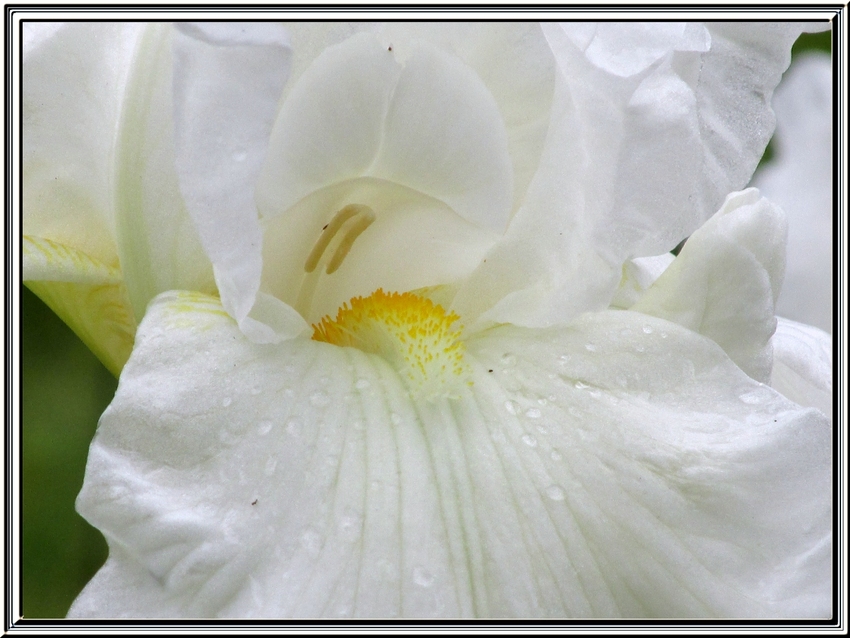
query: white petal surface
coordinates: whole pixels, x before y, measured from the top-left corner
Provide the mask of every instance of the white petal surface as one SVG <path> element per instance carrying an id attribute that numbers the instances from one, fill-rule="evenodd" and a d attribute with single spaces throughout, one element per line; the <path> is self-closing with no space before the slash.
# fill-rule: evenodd
<path id="1" fill-rule="evenodd" d="M 760 196 L 756 188 L 730 194 L 720 211 L 689 238 L 679 255 L 632 309 L 675 322 L 712 339 L 750 376 L 765 383 L 769 382 L 772 365 L 772 350 L 770 339 L 776 327 L 775 304 L 781 286 L 784 269 L 787 228 L 783 212 Z"/>
<path id="2" fill-rule="evenodd" d="M 44 238 L 80 251 L 109 266 L 118 267 L 113 210 L 113 176 L 114 146 L 128 73 L 139 37 L 145 26 L 139 23 L 24 23 L 23 112 L 23 182 L 24 234 Z"/>
<path id="3" fill-rule="evenodd" d="M 135 315 L 140 320 L 149 301 L 159 293 L 174 289 L 197 290 L 208 293 L 216 292 L 211 263 L 202 248 L 195 225 L 187 212 L 179 187 L 176 167 L 172 105 L 172 77 L 171 24 L 148 24 L 138 42 L 135 60 L 128 79 L 115 149 L 115 225 L 121 268 Z"/>
<path id="4" fill-rule="evenodd" d="M 113 403 L 101 419 L 77 507 L 110 540 L 111 558 L 72 607 L 71 616 L 303 617 L 326 616 L 704 617 L 796 616 L 823 617 L 830 613 L 830 424 L 818 411 L 803 409 L 741 373 L 714 343 L 672 323 L 622 310 L 591 314 L 564 329 L 539 331 L 502 326 L 468 341 L 474 384 L 459 401 L 411 402 L 394 370 L 376 356 L 301 339 L 260 347 L 249 342 L 214 300 L 171 293 L 152 303 Z"/>
<path id="5" fill-rule="evenodd" d="M 771 385 L 785 396 L 803 406 L 815 407 L 828 416 L 832 416 L 833 392 L 832 342 L 832 337 L 818 328 L 779 317 L 772 341 L 774 362 L 771 380 Z"/>
<path id="6" fill-rule="evenodd" d="M 777 313 L 832 333 L 833 258 L 832 151 L 833 146 L 832 119 L 832 70 L 829 55 L 810 54 L 796 58 L 777 90 L 773 101 L 777 122 L 774 159 L 756 174 L 752 184 L 760 189 L 764 195 L 781 206 L 788 216 L 789 236 L 785 281 L 777 305 Z"/>
<path id="7" fill-rule="evenodd" d="M 275 338 L 274 331 L 247 316 L 254 304 L 259 287 L 262 269 L 262 234 L 254 201 L 254 185 L 262 166 L 281 90 L 288 77 L 290 54 L 288 35 L 281 25 L 265 22 L 212 23 L 176 23 L 174 35 L 174 125 L 177 167 L 181 190 L 191 217 L 197 226 L 204 249 L 214 266 L 216 281 L 224 306 L 252 338 L 268 342 Z"/>
<path id="8" fill-rule="evenodd" d="M 372 35 L 361 34 L 324 51 L 303 74 L 288 95 L 274 128 L 268 159 L 258 193 L 260 207 L 265 216 L 282 213 L 313 191 L 356 177 L 375 177 L 402 185 L 445 203 L 464 219 L 488 229 L 503 230 L 510 212 L 513 183 L 505 129 L 493 98 L 475 74 L 456 59 L 424 46 L 414 51 L 404 64 L 398 64 L 393 53 Z"/>
<path id="9" fill-rule="evenodd" d="M 719 208 L 725 195 L 746 185 L 773 131 L 770 97 L 790 59 L 790 45 L 803 27 L 791 24 L 640 25 L 547 24 L 542 27 L 560 68 L 550 127 L 539 169 L 504 238 L 455 301 L 464 314 L 488 320 L 540 327 L 567 321 L 581 311 L 608 307 L 621 276 L 620 267 L 626 259 L 668 252 Z"/>
<path id="10" fill-rule="evenodd" d="M 508 148 L 514 173 L 514 200 L 512 210 L 518 208 L 537 166 L 548 126 L 554 80 L 554 60 L 538 23 L 491 22 L 485 23 L 459 22 L 419 22 L 398 22 L 376 23 L 295 23 L 289 26 L 292 32 L 294 53 L 292 77 L 296 81 L 307 68 L 310 62 L 329 46 L 339 43 L 358 32 L 366 31 L 377 37 L 385 48 L 391 47 L 398 60 L 403 61 L 424 43 L 456 57 L 475 72 L 494 98 L 507 132 Z M 284 91 L 285 97 L 293 85 L 291 81 Z"/>

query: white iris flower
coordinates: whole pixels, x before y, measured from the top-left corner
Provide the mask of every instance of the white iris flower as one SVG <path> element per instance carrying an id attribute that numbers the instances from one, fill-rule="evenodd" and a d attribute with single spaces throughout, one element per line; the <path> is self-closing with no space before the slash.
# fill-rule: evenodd
<path id="1" fill-rule="evenodd" d="M 24 97 L 25 278 L 121 379 L 93 441 L 78 509 L 109 541 L 109 559 L 72 606 L 72 617 L 828 617 L 831 612 L 831 436 L 829 359 L 803 356 L 789 364 L 782 394 L 771 387 L 775 309 L 785 264 L 785 216 L 747 184 L 774 127 L 769 102 L 802 26 L 785 23 L 339 24 L 26 25 Z M 656 258 L 690 235 L 680 256 Z"/>

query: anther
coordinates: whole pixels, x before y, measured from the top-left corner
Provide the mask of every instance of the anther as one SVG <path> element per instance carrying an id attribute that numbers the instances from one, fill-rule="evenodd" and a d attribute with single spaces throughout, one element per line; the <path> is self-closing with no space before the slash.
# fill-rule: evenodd
<path id="1" fill-rule="evenodd" d="M 351 224 L 327 266 L 326 270 L 326 274 L 332 274 L 338 269 L 347 255 L 357 237 L 373 223 L 376 217 L 374 212 L 366 206 L 361 207 L 366 210 L 359 211 L 359 218 Z"/>
<path id="2" fill-rule="evenodd" d="M 374 220 L 375 216 L 373 212 L 369 207 L 358 204 L 349 204 L 338 211 L 331 220 L 324 228 L 319 238 L 307 258 L 304 268 L 307 273 L 313 273 L 332 240 L 339 232 L 345 223 L 353 217 L 365 215 L 369 220 L 353 237 L 333 270 L 328 269 L 328 273 L 335 271 L 347 253 L 356 237 Z M 351 232 L 350 230 L 341 244 L 345 245 Z M 334 255 L 334 262 L 337 256 Z"/>

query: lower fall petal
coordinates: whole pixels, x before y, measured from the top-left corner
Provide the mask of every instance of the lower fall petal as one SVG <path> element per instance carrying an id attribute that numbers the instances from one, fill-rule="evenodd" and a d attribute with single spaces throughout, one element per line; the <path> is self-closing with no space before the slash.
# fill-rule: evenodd
<path id="1" fill-rule="evenodd" d="M 157 298 L 140 326 L 135 349 L 93 443 L 78 508 L 110 541 L 110 559 L 72 607 L 70 616 L 203 617 L 827 617 L 830 613 L 831 427 L 820 411 L 802 408 L 742 373 L 713 341 L 666 321 L 623 310 L 584 315 L 568 328 L 536 330 L 502 326 L 468 337 L 466 359 L 473 383 L 456 399 L 413 399 L 395 369 L 379 356 L 297 337 L 268 347 L 250 343 L 214 298 L 172 292 Z"/>

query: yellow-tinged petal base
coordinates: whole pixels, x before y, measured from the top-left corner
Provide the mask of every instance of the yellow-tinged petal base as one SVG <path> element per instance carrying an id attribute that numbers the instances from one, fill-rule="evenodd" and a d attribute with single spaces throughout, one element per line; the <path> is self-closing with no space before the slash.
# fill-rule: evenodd
<path id="1" fill-rule="evenodd" d="M 314 326 L 313 339 L 344 347 L 351 347 L 381 356 L 392 365 L 406 382 L 412 394 L 420 398 L 455 397 L 463 385 L 469 385 L 470 372 L 464 361 L 465 346 L 461 338 L 461 328 L 454 325 L 461 318 L 429 300 L 411 293 L 385 293 L 381 288 L 367 297 L 355 297 L 339 309 L 335 320 L 327 316 Z"/>
<path id="2" fill-rule="evenodd" d="M 41 237 L 25 236 L 23 243 L 23 270 L 25 285 L 52 309 L 77 335 L 99 359 L 112 374 L 118 377 L 132 350 L 136 328 L 136 322 L 120 271 L 117 267 L 105 264 L 74 248 Z"/>

